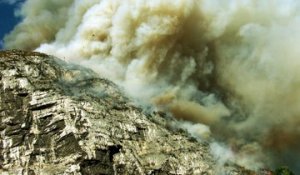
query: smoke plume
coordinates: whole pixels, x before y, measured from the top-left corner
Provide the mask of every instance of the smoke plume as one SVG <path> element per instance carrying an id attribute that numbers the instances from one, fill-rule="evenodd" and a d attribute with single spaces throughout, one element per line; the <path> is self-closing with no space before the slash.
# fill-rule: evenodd
<path id="1" fill-rule="evenodd" d="M 286 164 L 300 174 L 300 71 L 300 3 L 296 0 L 269 0 L 265 1 L 253 0 L 95 0 L 49 0 L 45 1 L 35 0 L 27 0 L 19 13 L 23 16 L 23 20 L 5 39 L 5 48 L 35 49 L 92 68 L 102 76 L 109 78 L 122 86 L 133 97 L 143 103 L 152 103 L 158 108 L 166 111 L 179 119 L 207 125 L 213 137 L 227 144 L 238 163 L 251 168 L 270 167 Z"/>

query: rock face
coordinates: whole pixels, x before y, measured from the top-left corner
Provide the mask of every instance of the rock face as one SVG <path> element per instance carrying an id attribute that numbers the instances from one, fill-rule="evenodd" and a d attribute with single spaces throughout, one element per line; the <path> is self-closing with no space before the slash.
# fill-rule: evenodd
<path id="1" fill-rule="evenodd" d="M 0 51 L 0 174 L 49 175 L 55 174 L 74 175 L 108 175 L 112 174 L 131 175 L 146 174 L 150 175 L 185 174 L 201 174 L 212 175 L 216 174 L 217 164 L 210 155 L 208 145 L 199 143 L 192 139 L 184 132 L 176 132 L 169 127 L 169 121 L 174 120 L 159 112 L 146 112 L 135 106 L 131 102 L 116 85 L 109 81 L 101 78 L 91 70 L 67 63 L 53 57 L 35 52 L 13 51 Z M 221 174 L 250 174 L 251 172 L 237 166 L 228 166 Z"/>
<path id="2" fill-rule="evenodd" d="M 214 162 L 205 144 L 201 144 L 192 140 L 183 133 L 177 133 L 167 128 L 167 120 L 158 113 L 147 113 L 136 107 L 130 102 L 112 82 L 100 78 L 92 71 L 84 68 L 66 63 L 60 60 L 40 53 L 17 51 L 1 51 L 0 57 L 0 174 L 45 174 L 153 174 L 214 174 Z"/>

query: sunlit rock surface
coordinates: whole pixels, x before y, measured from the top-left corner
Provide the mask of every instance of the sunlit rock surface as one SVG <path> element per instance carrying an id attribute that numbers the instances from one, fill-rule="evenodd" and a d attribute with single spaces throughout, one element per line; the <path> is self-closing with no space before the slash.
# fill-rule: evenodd
<path id="1" fill-rule="evenodd" d="M 66 63 L 60 60 L 40 53 L 17 51 L 1 51 L 0 56 L 0 174 L 25 174 L 29 175 L 48 174 L 108 174 L 194 174 L 209 174 L 214 175 L 216 163 L 210 154 L 208 145 L 199 143 L 192 139 L 184 132 L 176 132 L 168 128 L 168 120 L 173 120 L 158 112 L 145 112 L 139 108 L 134 106 L 116 85 L 109 81 L 98 77 L 94 72 L 85 68 Z M 226 174 L 249 174 L 236 167 L 228 167 Z"/>

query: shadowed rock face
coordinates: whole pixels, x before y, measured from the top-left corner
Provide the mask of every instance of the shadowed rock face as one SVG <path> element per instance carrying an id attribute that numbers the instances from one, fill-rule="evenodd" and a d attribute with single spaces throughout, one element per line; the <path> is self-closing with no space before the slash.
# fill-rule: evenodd
<path id="1" fill-rule="evenodd" d="M 1 139 L 0 152 L 0 166 L 2 173 L 7 172 L 14 174 L 138 174 L 206 174 L 213 174 L 213 162 L 206 146 L 191 141 L 184 135 L 170 131 L 166 127 L 166 121 L 158 114 L 145 114 L 139 109 L 132 105 L 114 84 L 107 80 L 99 78 L 96 74 L 89 70 L 73 65 L 67 64 L 57 59 L 42 54 L 17 51 L 6 51 L 0 53 L 0 122 Z"/>
<path id="2" fill-rule="evenodd" d="M 115 84 L 107 80 L 99 78 L 94 72 L 85 68 L 66 63 L 60 60 L 40 53 L 17 51 L 1 51 L 0 57 L 0 174 L 26 174 L 30 175 L 41 174 L 140 174 L 214 174 L 215 161 L 209 153 L 208 146 L 194 141 L 188 137 L 186 133 L 177 132 L 167 129 L 168 119 L 155 112 L 144 112 L 132 104 L 122 93 Z M 227 174 L 241 174 L 242 170 L 238 168 L 229 168 Z"/>

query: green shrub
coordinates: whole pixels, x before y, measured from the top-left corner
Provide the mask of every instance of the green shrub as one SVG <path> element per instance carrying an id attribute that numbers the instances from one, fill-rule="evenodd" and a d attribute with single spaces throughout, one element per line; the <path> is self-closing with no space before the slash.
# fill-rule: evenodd
<path id="1" fill-rule="evenodd" d="M 294 175 L 294 174 L 290 169 L 289 171 L 288 167 L 287 167 L 283 166 L 285 167 L 281 167 L 277 169 L 276 168 L 275 175 Z"/>

